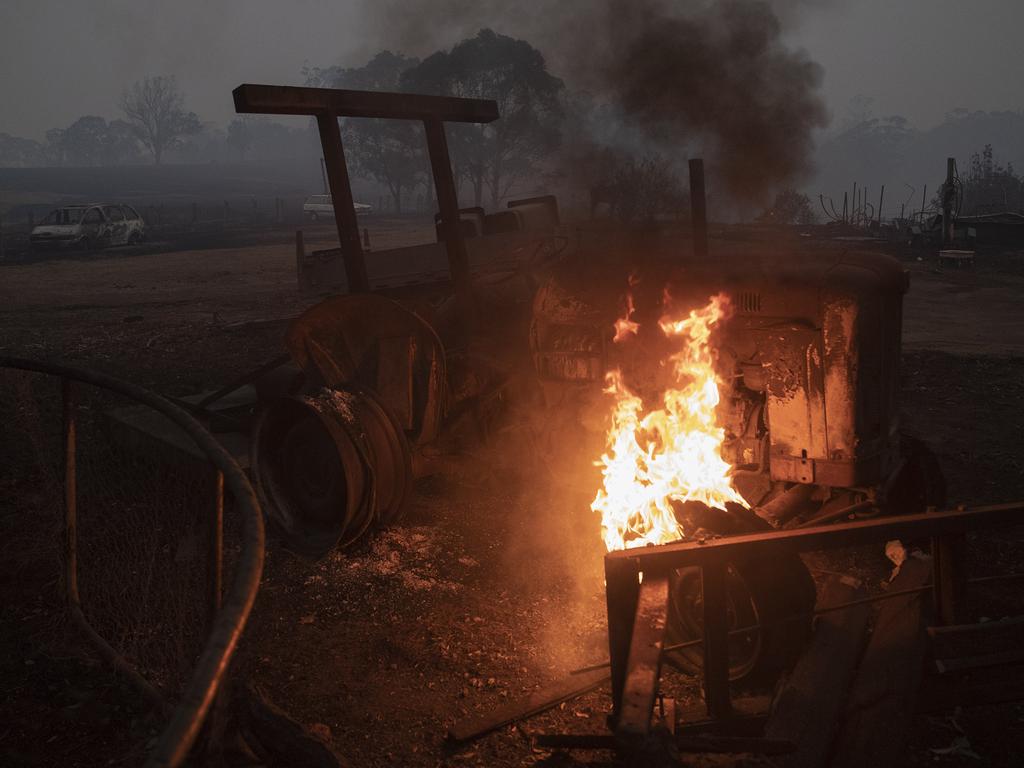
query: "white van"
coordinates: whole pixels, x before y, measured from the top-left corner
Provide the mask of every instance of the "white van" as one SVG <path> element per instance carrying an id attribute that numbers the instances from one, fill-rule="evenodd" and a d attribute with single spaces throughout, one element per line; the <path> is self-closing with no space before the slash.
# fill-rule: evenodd
<path id="1" fill-rule="evenodd" d="M 334 210 L 331 195 L 312 195 L 307 198 L 303 205 L 303 212 L 305 217 L 311 221 L 316 221 L 322 218 L 327 219 L 334 219 Z M 371 205 L 355 202 L 354 207 L 357 215 L 367 214 L 372 212 L 373 208 Z"/>

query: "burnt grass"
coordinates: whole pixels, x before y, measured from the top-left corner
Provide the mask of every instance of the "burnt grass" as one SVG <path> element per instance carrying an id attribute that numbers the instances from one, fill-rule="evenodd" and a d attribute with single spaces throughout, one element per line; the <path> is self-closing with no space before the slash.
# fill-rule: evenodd
<path id="1" fill-rule="evenodd" d="M 606 687 L 461 748 L 447 744 L 444 733 L 457 720 L 486 714 L 579 666 L 606 658 L 600 538 L 584 498 L 540 482 L 544 469 L 531 460 L 495 461 L 501 447 L 470 452 L 452 472 L 419 482 L 415 501 L 404 522 L 346 551 L 312 563 L 291 555 L 271 536 L 262 588 L 232 669 L 225 711 L 242 701 L 239 685 L 251 684 L 355 766 L 520 765 L 605 765 L 610 759 L 601 753 L 555 754 L 531 747 L 530 733 L 602 733 L 609 700 Z M 0 760 L 10 766 L 138 765 L 162 725 L 133 693 L 93 659 L 63 616 L 55 508 L 59 501 L 56 460 L 30 460 L 10 443 L 2 450 L 5 470 L 0 480 L 0 533 L 6 546 L 0 567 Z M 911 350 L 902 357 L 901 404 L 905 429 L 927 441 L 942 462 L 953 504 L 1011 501 L 1024 495 L 1024 459 L 1019 447 L 1024 428 L 1024 359 Z M 259 325 L 217 335 L 182 324 L 145 345 L 149 329 L 129 322 L 104 338 L 77 339 L 70 333 L 54 341 L 41 332 L 18 331 L 6 340 L 16 349 L 19 339 L 41 345 L 42 356 L 68 356 L 171 394 L 185 394 L 216 385 L 276 354 L 284 325 Z M 917 718 L 904 758 L 912 765 L 1016 765 L 1024 749 L 1024 712 L 1019 705 L 1001 705 Z M 971 574 L 1024 571 L 1022 530 L 1009 530 L 972 536 Z M 875 592 L 890 570 L 880 547 L 813 559 L 820 570 L 853 570 Z M 1019 589 L 1011 582 L 972 591 L 975 619 L 1020 613 Z M 693 682 L 669 673 L 666 678 L 684 704 L 698 701 Z M 197 762 L 243 764 L 230 739 L 223 756 Z M 55 412 L 49 412 L 44 445 L 57 449 Z M 229 560 L 237 541 L 229 525 Z"/>

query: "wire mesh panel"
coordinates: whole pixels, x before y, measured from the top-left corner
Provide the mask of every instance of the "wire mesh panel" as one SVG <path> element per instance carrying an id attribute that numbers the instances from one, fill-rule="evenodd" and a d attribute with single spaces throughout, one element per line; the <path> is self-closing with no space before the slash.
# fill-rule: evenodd
<path id="1" fill-rule="evenodd" d="M 218 472 L 195 446 L 191 438 L 168 418 L 115 393 L 84 384 L 72 385 L 77 496 L 77 583 L 83 615 L 93 629 L 172 704 L 180 699 L 195 670 L 211 629 L 211 523 L 216 507 Z M 154 720 L 144 718 L 151 712 L 131 692 L 96 665 L 94 655 L 77 627 L 68 622 L 68 551 L 65 527 L 65 465 L 61 379 L 3 368 L 0 372 L 0 529 L 4 552 L 0 573 L 5 612 L 20 624 L 1 647 L 31 666 L 39 655 L 47 668 L 64 667 L 55 680 L 26 677 L 24 690 L 39 694 L 40 724 L 52 731 L 51 715 L 70 715 L 89 744 L 113 742 L 99 764 L 119 753 L 138 763 L 154 743 Z M 19 730 L 31 750 L 33 702 L 14 698 L 12 707 L 29 725 Z M 131 426 L 131 417 L 143 414 L 149 427 L 166 439 L 154 440 Z M 238 527 L 229 507 L 229 546 L 237 541 Z M 96 723 L 81 713 L 100 711 Z M 86 756 L 75 764 L 92 764 Z"/>

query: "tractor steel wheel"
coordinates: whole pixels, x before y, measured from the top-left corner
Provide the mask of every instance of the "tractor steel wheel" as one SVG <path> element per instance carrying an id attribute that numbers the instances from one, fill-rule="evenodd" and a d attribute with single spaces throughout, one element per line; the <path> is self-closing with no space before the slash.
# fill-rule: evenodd
<path id="1" fill-rule="evenodd" d="M 726 578 L 728 627 L 731 632 L 729 642 L 729 680 L 747 679 L 761 683 L 772 683 L 780 672 L 795 662 L 810 634 L 816 594 L 813 578 L 798 555 L 768 559 L 748 558 L 728 564 Z M 676 570 L 672 576 L 666 642 L 666 646 L 703 639 L 702 595 L 700 572 L 696 567 Z M 749 510 L 734 508 L 728 512 L 709 515 L 705 525 L 706 530 L 725 536 L 771 530 L 770 526 Z M 667 653 L 666 660 L 674 666 L 690 674 L 699 674 L 703 667 L 703 649 L 700 644 Z M 748 627 L 757 627 L 746 632 L 734 632 Z"/>

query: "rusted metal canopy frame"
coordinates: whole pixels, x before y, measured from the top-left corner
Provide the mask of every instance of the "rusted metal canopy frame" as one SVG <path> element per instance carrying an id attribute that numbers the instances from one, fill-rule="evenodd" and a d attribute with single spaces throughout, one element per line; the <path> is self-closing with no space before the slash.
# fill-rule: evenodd
<path id="1" fill-rule="evenodd" d="M 732 715 L 728 670 L 728 627 L 725 576 L 728 563 L 751 558 L 771 558 L 803 552 L 849 547 L 885 540 L 931 538 L 933 553 L 933 596 L 939 625 L 961 622 L 967 579 L 963 559 L 968 531 L 1024 524 L 1024 501 L 1005 504 L 745 535 L 707 541 L 684 542 L 611 552 L 605 556 L 606 590 L 613 707 L 610 724 L 619 736 L 629 738 L 649 733 L 651 709 L 637 706 L 637 702 L 654 702 L 659 678 L 648 674 L 655 647 L 660 655 L 668 598 L 659 587 L 676 568 L 698 567 L 702 570 L 703 596 L 705 695 L 710 718 L 725 721 Z"/>
<path id="2" fill-rule="evenodd" d="M 310 115 L 317 119 L 349 292 L 368 292 L 370 288 L 355 212 L 351 186 L 338 121 L 338 117 L 349 117 L 418 120 L 423 122 L 453 285 L 460 300 L 467 303 L 470 288 L 468 255 L 459 218 L 457 194 L 443 122 L 489 123 L 499 118 L 496 101 L 410 94 L 283 86 L 244 84 L 232 91 L 236 113 Z"/>
<path id="3" fill-rule="evenodd" d="M 213 436 L 186 411 L 147 389 L 91 370 L 39 361 L 0 356 L 0 368 L 9 368 L 61 377 L 63 406 L 65 579 L 69 613 L 103 659 L 162 711 L 169 713 L 171 718 L 145 764 L 152 767 L 177 766 L 183 763 L 196 739 L 227 670 L 258 591 L 264 559 L 264 530 L 262 514 L 256 496 L 243 470 Z M 77 418 L 73 382 L 80 382 L 121 394 L 164 415 L 191 437 L 215 469 L 213 500 L 209 524 L 208 594 L 212 621 L 209 635 L 178 705 L 172 709 L 159 691 L 95 631 L 83 613 L 79 597 L 77 577 Z M 225 486 L 233 496 L 243 520 L 241 548 L 230 591 L 221 605 L 223 527 L 223 493 Z"/>

